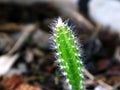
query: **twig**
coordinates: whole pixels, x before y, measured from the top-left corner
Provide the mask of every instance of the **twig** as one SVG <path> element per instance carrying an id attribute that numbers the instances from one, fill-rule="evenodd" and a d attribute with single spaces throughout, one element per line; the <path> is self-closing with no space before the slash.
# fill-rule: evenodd
<path id="1" fill-rule="evenodd" d="M 113 90 L 113 87 L 105 83 L 104 81 L 100 80 L 96 80 L 97 83 L 105 87 L 109 90 Z M 95 79 L 95 78 L 87 69 L 83 68 L 83 70 L 84 74 L 88 76 L 89 78 L 90 79 L 94 81 Z"/>
<path id="2" fill-rule="evenodd" d="M 55 1 L 50 4 L 59 10 L 58 11 L 62 13 L 62 14 L 68 18 L 69 18 L 77 23 L 78 26 L 80 23 L 86 24 L 85 25 L 89 30 L 93 30 L 94 28 L 93 24 L 90 23 L 92 22 L 90 22 L 81 14 L 76 10 L 75 9 L 71 9 L 70 6 L 64 3 L 64 4 L 60 2 L 56 1 L 55 3 Z"/>
<path id="3" fill-rule="evenodd" d="M 120 84 L 120 83 L 116 83 L 118 84 L 114 85 L 114 87 L 116 90 L 118 86 L 119 88 Z"/>
<path id="4" fill-rule="evenodd" d="M 36 25 L 28 25 L 23 27 L 23 32 L 21 36 L 13 47 L 8 53 L 8 54 L 12 54 L 18 50 L 23 44 L 24 42 L 30 35 L 35 29 L 36 31 Z"/>
<path id="5" fill-rule="evenodd" d="M 11 23 L 8 23 L 4 24 L 0 24 L 0 32 L 3 31 L 12 31 L 21 30 L 21 28 L 25 25 L 19 24 Z"/>
<path id="6" fill-rule="evenodd" d="M 7 33 L 3 32 L 0 32 L 0 37 L 2 35 L 4 37 L 11 43 L 13 44 L 13 40 L 9 37 Z"/>

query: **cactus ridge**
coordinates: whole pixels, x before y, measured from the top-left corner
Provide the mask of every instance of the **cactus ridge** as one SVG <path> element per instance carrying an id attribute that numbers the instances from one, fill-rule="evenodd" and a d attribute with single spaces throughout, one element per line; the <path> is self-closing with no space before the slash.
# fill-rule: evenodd
<path id="1" fill-rule="evenodd" d="M 69 89 L 72 90 L 84 90 L 83 87 L 83 82 L 82 67 L 82 62 L 81 57 L 79 53 L 79 50 L 77 46 L 77 41 L 72 33 L 72 32 L 68 26 L 67 23 L 64 23 L 61 18 L 58 18 L 58 19 L 55 25 L 54 30 L 54 39 L 56 47 L 56 51 L 57 51 L 56 55 L 58 59 L 58 61 L 60 65 L 60 67 L 63 71 L 63 76 L 64 74 L 66 78 L 66 82 L 69 83 Z"/>

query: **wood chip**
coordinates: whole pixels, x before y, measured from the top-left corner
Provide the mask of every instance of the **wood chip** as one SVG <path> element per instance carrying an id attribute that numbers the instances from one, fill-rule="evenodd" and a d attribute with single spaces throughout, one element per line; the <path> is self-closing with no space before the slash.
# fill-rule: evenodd
<path id="1" fill-rule="evenodd" d="M 39 87 L 31 86 L 27 84 L 22 84 L 18 86 L 15 90 L 41 90 Z"/>
<path id="2" fill-rule="evenodd" d="M 20 84 L 24 82 L 23 77 L 19 75 L 14 75 L 10 78 L 6 78 L 3 83 L 4 83 L 4 86 L 6 90 L 15 90 L 16 87 L 20 85 Z"/>

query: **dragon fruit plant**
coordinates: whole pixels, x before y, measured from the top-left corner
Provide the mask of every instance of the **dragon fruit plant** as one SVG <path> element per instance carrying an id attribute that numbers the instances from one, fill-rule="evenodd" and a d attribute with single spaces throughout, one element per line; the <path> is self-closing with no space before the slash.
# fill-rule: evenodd
<path id="1" fill-rule="evenodd" d="M 84 90 L 83 80 L 82 69 L 82 63 L 81 58 L 79 53 L 79 49 L 77 45 L 77 41 L 74 36 L 70 27 L 68 27 L 67 23 L 63 22 L 61 18 L 58 18 L 58 19 L 55 23 L 53 28 L 54 36 L 55 47 L 57 52 L 56 54 L 57 58 L 58 63 L 59 61 L 60 68 L 61 68 L 63 72 L 62 72 L 63 74 L 66 78 L 66 83 L 68 84 L 68 88 L 71 90 Z"/>

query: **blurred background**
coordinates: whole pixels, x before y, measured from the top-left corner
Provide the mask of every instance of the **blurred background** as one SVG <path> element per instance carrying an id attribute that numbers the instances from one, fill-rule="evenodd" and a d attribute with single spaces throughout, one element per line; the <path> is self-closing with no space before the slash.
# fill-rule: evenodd
<path id="1" fill-rule="evenodd" d="M 65 78 L 62 74 L 56 62 L 55 63 L 56 59 L 54 54 L 55 50 L 52 46 L 52 44 L 49 39 L 52 35 L 53 31 L 51 28 L 54 21 L 59 17 L 63 18 L 63 20 L 68 20 L 69 18 L 68 25 L 73 27 L 73 33 L 74 31 L 76 36 L 80 41 L 82 51 L 81 52 L 83 63 L 85 68 L 83 72 L 84 76 L 84 82 L 86 90 L 120 90 L 120 0 L 0 0 L 0 90 L 68 90 L 67 84 L 65 82 Z"/>

